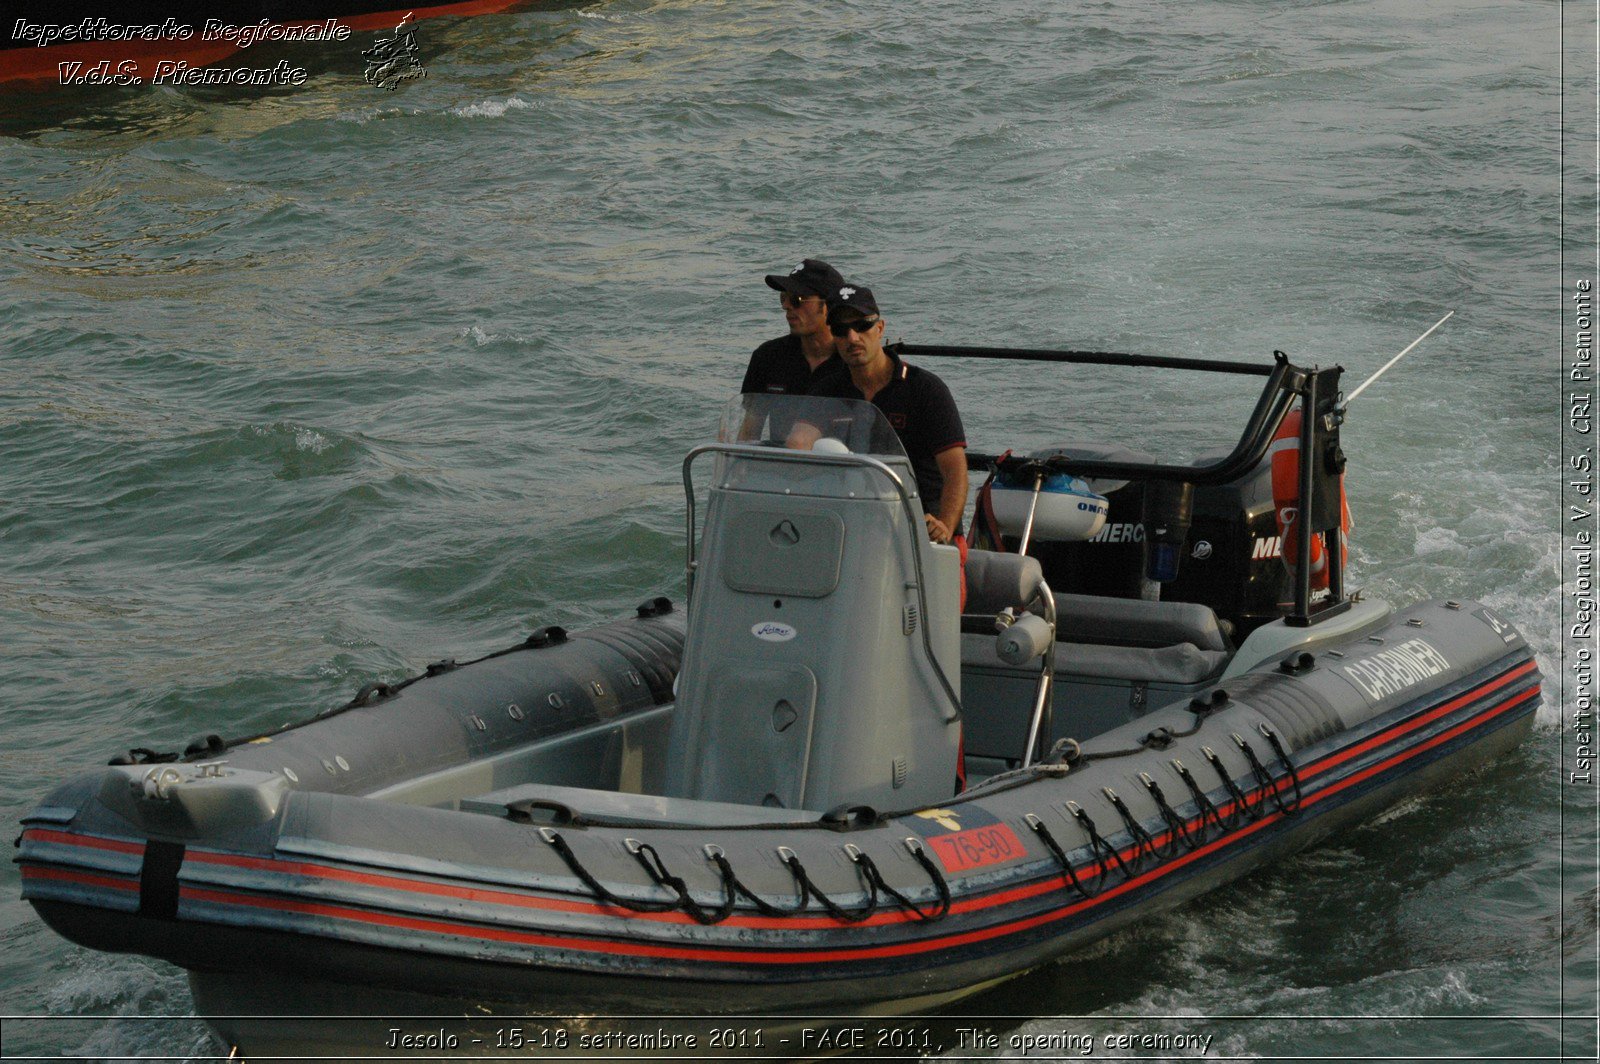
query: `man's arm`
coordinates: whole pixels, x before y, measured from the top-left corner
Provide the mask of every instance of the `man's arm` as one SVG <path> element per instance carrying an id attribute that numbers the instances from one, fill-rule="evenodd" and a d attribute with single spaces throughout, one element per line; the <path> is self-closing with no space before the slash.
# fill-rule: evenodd
<path id="1" fill-rule="evenodd" d="M 937 514 L 926 514 L 930 538 L 937 543 L 949 543 L 952 539 L 954 530 L 959 526 L 966 502 L 968 487 L 968 478 L 965 446 L 954 446 L 938 453 L 935 457 L 943 479 L 943 483 Z"/>
<path id="2" fill-rule="evenodd" d="M 754 400 L 753 396 L 759 395 L 765 391 L 765 372 L 762 366 L 764 344 L 752 353 L 739 390 L 745 397 L 745 415 L 738 439 L 742 441 L 758 440 L 767 414 L 767 405 Z"/>

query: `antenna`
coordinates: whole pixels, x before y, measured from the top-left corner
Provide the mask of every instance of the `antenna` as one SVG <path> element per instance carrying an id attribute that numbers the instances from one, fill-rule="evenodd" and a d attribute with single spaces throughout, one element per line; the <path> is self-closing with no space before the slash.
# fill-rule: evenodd
<path id="1" fill-rule="evenodd" d="M 1403 350 L 1393 357 L 1387 363 L 1358 386 L 1337 408 L 1338 412 L 1342 413 L 1348 406 L 1356 398 L 1390 368 L 1436 330 L 1454 314 L 1453 310 L 1448 312 L 1432 326 Z"/>

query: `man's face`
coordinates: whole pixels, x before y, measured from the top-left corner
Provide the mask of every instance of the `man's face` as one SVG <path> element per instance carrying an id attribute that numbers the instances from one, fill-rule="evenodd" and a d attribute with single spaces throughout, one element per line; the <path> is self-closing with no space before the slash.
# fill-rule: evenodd
<path id="1" fill-rule="evenodd" d="M 823 299 L 815 295 L 804 295 L 785 292 L 780 295 L 780 301 L 792 334 L 799 335 L 813 334 L 826 328 L 827 307 Z"/>
<path id="2" fill-rule="evenodd" d="M 870 323 L 858 318 L 850 321 L 836 322 L 830 326 L 838 354 L 847 365 L 852 367 L 869 365 L 883 355 L 882 340 L 884 325 L 880 318 Z"/>

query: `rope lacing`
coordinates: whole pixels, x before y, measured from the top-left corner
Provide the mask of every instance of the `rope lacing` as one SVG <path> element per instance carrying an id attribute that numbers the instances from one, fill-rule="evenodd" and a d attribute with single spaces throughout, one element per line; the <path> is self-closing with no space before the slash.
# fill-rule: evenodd
<path id="1" fill-rule="evenodd" d="M 1093 820 L 1076 802 L 1067 801 L 1066 809 L 1088 835 L 1092 866 L 1099 869 L 1093 883 L 1086 883 L 1062 846 L 1039 816 L 1028 812 L 1023 819 L 1059 865 L 1072 888 L 1086 900 L 1102 892 L 1113 861 L 1127 880 L 1132 880 L 1142 855 L 1148 851 L 1157 863 L 1173 859 L 1182 851 L 1194 852 L 1208 841 L 1208 825 L 1214 825 L 1219 837 L 1266 815 L 1268 797 L 1283 817 L 1297 814 L 1303 802 L 1303 793 L 1296 768 L 1279 736 L 1265 723 L 1257 723 L 1257 730 L 1268 741 L 1284 773 L 1275 779 L 1248 742 L 1235 732 L 1230 735 L 1249 763 L 1255 783 L 1249 794 L 1242 790 L 1214 750 L 1204 745 L 1200 749 L 1231 799 L 1226 817 L 1183 763 L 1175 758 L 1167 762 L 1183 783 L 1194 803 L 1197 821 L 1192 824 L 1171 804 L 1159 783 L 1146 771 L 1137 776 L 1151 797 L 1166 828 L 1167 843 L 1161 848 L 1121 797 L 1109 787 L 1101 787 L 1104 796 L 1118 814 L 1133 845 L 1128 860 L 1100 835 Z M 1165 749 L 1174 738 L 1192 736 L 1206 719 L 1229 701 L 1227 693 L 1217 689 L 1206 699 L 1196 698 L 1189 706 L 1197 721 L 1189 731 L 1175 733 L 1166 728 L 1157 728 L 1140 740 L 1144 749 Z M 1071 757 L 1073 763 L 1126 756 L 1140 751 L 1127 750 Z M 1293 802 L 1285 801 L 1285 791 L 1293 791 Z"/>
<path id="2" fill-rule="evenodd" d="M 941 919 L 949 912 L 953 898 L 946 880 L 915 837 L 905 839 L 905 846 L 930 877 L 937 898 L 933 905 L 919 904 L 887 881 L 875 861 L 853 843 L 843 848 L 867 886 L 867 901 L 857 909 L 841 906 L 816 885 L 795 852 L 787 846 L 778 847 L 778 854 L 799 887 L 799 898 L 792 907 L 775 906 L 755 894 L 739 878 L 722 849 L 712 843 L 704 847 L 705 856 L 718 868 L 723 898 L 715 907 L 696 902 L 685 879 L 670 872 L 656 847 L 629 837 L 623 843 L 655 885 L 675 895 L 671 901 L 644 901 L 621 896 L 597 879 L 585 866 L 562 835 L 551 827 L 540 827 L 539 836 L 557 852 L 572 873 L 601 901 L 635 913 L 662 913 L 680 910 L 702 925 L 718 924 L 733 914 L 739 897 L 748 900 L 760 914 L 771 917 L 795 916 L 805 912 L 813 898 L 828 915 L 846 924 L 861 923 L 876 914 L 885 896 L 901 907 L 919 924 Z"/>

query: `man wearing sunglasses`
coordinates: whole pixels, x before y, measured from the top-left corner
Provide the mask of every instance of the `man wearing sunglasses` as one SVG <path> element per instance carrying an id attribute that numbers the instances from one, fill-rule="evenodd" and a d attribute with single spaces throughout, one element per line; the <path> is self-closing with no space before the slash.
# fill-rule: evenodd
<path id="1" fill-rule="evenodd" d="M 789 334 L 764 343 L 753 352 L 740 389 L 742 393 L 804 395 L 820 378 L 842 369 L 827 323 L 827 303 L 845 282 L 835 267 L 819 259 L 806 259 L 787 274 L 766 275 L 766 284 L 780 293 L 780 302 L 789 326 Z"/>
<path id="2" fill-rule="evenodd" d="M 870 289 L 848 284 L 840 287 L 828 310 L 827 323 L 847 372 L 817 382 L 812 395 L 868 400 L 880 409 L 895 430 L 911 460 L 930 538 L 937 543 L 948 543 L 961 534 L 961 518 L 966 502 L 968 483 L 964 431 L 958 410 L 947 386 L 935 374 L 903 362 L 883 347 L 885 326 Z"/>

